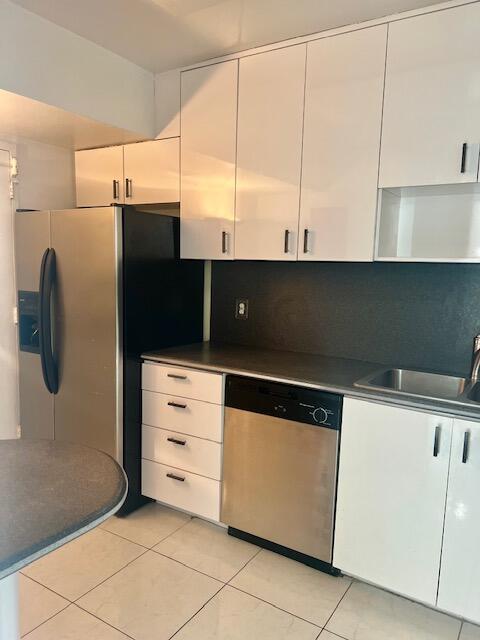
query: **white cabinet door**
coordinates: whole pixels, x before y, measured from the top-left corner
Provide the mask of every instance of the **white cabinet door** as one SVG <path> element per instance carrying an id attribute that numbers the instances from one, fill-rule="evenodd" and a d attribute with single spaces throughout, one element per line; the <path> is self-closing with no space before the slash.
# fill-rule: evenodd
<path id="1" fill-rule="evenodd" d="M 453 434 L 442 559 L 438 600 L 438 607 L 473 621 L 480 622 L 480 434 L 480 423 L 460 420 L 455 420 Z"/>
<path id="2" fill-rule="evenodd" d="M 123 180 L 123 146 L 110 147 L 79 151 L 75 152 L 76 195 L 77 207 L 105 206 L 114 203 L 124 203 Z"/>
<path id="3" fill-rule="evenodd" d="M 234 250 L 235 174 L 238 61 L 233 60 L 181 73 L 181 84 L 182 105 L 181 110 L 181 258 L 220 259 L 232 259 Z"/>
<path id="4" fill-rule="evenodd" d="M 237 189 L 235 227 L 235 258 L 247 259 L 295 260 L 297 256 L 297 243 L 305 72 L 306 45 L 297 45 L 240 59 L 237 164 Z"/>
<path id="5" fill-rule="evenodd" d="M 480 96 L 478 77 L 480 65 L 480 4 L 474 3 L 468 5 L 398 21 L 389 26 L 379 185 L 383 187 L 444 184 L 477 181 L 480 134 Z M 463 144 L 466 144 L 463 170 L 462 171 Z"/>
<path id="6" fill-rule="evenodd" d="M 166 203 L 178 202 L 180 198 L 179 175 L 179 138 L 174 138 L 143 142 L 124 146 L 125 204 Z"/>
<path id="7" fill-rule="evenodd" d="M 387 26 L 384 25 L 307 43 L 307 65 L 300 216 L 298 254 L 299 260 L 373 261 L 374 247 L 379 154 Z"/>
<path id="8" fill-rule="evenodd" d="M 343 411 L 334 551 L 334 565 L 349 574 L 434 606 L 437 595 L 452 426 L 452 420 L 426 413 L 346 398 Z"/>

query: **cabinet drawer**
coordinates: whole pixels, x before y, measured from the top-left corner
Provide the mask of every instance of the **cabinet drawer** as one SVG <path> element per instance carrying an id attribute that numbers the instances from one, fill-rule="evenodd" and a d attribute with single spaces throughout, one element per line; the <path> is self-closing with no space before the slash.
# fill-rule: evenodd
<path id="1" fill-rule="evenodd" d="M 196 399 L 218 404 L 223 404 L 223 375 L 159 364 L 144 363 L 142 369 L 142 388 L 149 391 L 153 391 Z"/>
<path id="2" fill-rule="evenodd" d="M 219 521 L 220 509 L 220 482 L 194 474 L 172 467 L 142 459 L 142 494 L 146 496 L 215 521 Z M 167 473 L 184 480 L 176 479 L 168 476 Z"/>
<path id="3" fill-rule="evenodd" d="M 172 466 L 217 480 L 221 480 L 222 445 L 218 443 L 150 426 L 142 425 L 142 458 Z"/>
<path id="4" fill-rule="evenodd" d="M 147 425 L 204 438 L 218 442 L 223 442 L 223 406 L 182 397 L 147 391 L 142 392 L 142 422 Z"/>

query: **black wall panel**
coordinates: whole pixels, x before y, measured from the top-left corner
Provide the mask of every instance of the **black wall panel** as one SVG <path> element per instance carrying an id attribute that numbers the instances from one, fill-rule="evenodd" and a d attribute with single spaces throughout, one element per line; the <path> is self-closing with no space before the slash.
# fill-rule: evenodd
<path id="1" fill-rule="evenodd" d="M 293 263 L 236 261 L 213 263 L 211 336 L 214 341 L 367 360 L 389 365 L 463 373 L 469 372 L 473 337 L 480 332 L 480 265 L 471 264 L 345 263 Z M 235 298 L 249 298 L 249 319 L 235 320 Z"/>

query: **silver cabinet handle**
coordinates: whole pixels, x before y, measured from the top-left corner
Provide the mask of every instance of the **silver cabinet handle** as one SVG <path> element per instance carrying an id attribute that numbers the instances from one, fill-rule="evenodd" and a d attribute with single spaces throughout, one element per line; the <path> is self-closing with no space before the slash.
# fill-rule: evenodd
<path id="1" fill-rule="evenodd" d="M 119 189 L 120 185 L 118 180 L 114 179 L 112 182 L 113 192 L 113 199 L 115 200 L 119 198 Z"/>
<path id="2" fill-rule="evenodd" d="M 287 229 L 286 228 L 284 235 L 284 253 L 287 254 L 289 253 L 289 241 L 290 231 Z"/>
<path id="3" fill-rule="evenodd" d="M 226 254 L 228 249 L 227 244 L 228 235 L 226 231 L 222 231 L 222 254 Z"/>
<path id="4" fill-rule="evenodd" d="M 460 173 L 463 174 L 466 172 L 466 168 L 467 154 L 468 147 L 467 143 L 464 142 L 462 146 L 461 163 Z"/>
<path id="5" fill-rule="evenodd" d="M 177 481 L 183 482 L 185 481 L 185 477 L 183 477 L 176 475 L 172 473 L 167 473 L 166 476 L 167 477 Z"/>
<path id="6" fill-rule="evenodd" d="M 182 404 L 171 401 L 170 400 L 167 404 L 172 407 L 182 409 L 186 409 L 187 407 L 187 405 L 186 404 Z"/>
<path id="7" fill-rule="evenodd" d="M 127 198 L 132 196 L 133 187 L 133 183 L 132 179 L 128 178 L 126 178 L 125 181 L 125 194 Z"/>
<path id="8" fill-rule="evenodd" d="M 439 425 L 435 427 L 434 445 L 433 448 L 433 455 L 434 457 L 438 457 L 440 449 L 441 426 Z"/>
<path id="9" fill-rule="evenodd" d="M 462 453 L 462 463 L 465 464 L 468 462 L 470 445 L 470 431 L 466 430 L 464 434 L 463 448 Z"/>
<path id="10" fill-rule="evenodd" d="M 185 446 L 186 444 L 186 440 L 176 439 L 178 438 L 172 437 L 167 437 L 167 441 L 181 446 Z"/>
<path id="11" fill-rule="evenodd" d="M 169 373 L 168 372 L 167 377 L 179 380 L 186 380 L 188 379 L 186 375 L 182 375 Z"/>
<path id="12" fill-rule="evenodd" d="M 303 252 L 304 254 L 308 253 L 308 245 L 309 233 L 309 229 L 305 227 L 304 231 L 303 248 Z"/>

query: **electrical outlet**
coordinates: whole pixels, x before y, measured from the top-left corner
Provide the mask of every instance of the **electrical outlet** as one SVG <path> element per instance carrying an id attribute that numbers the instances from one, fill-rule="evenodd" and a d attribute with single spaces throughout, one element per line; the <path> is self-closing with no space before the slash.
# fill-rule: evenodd
<path id="1" fill-rule="evenodd" d="M 248 318 L 248 306 L 249 302 L 248 299 L 236 299 L 235 304 L 235 318 L 244 320 Z"/>

